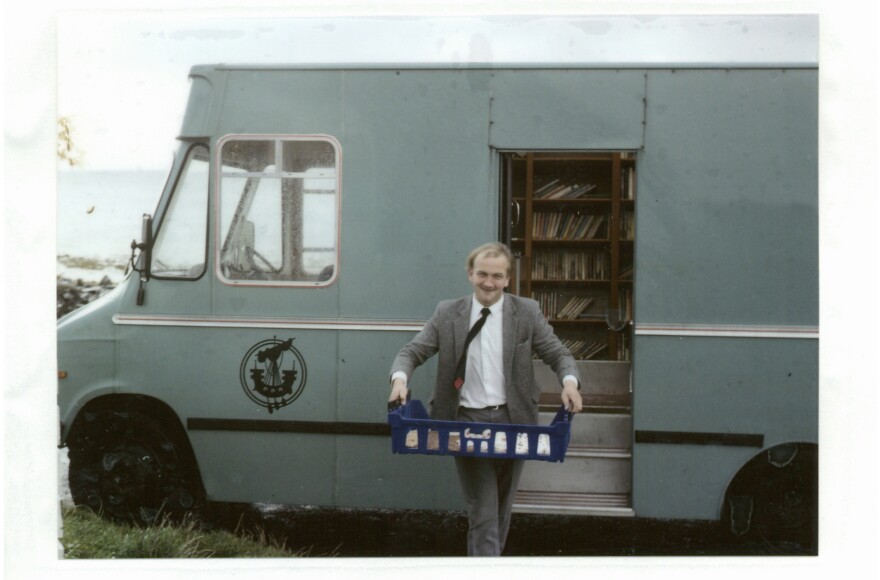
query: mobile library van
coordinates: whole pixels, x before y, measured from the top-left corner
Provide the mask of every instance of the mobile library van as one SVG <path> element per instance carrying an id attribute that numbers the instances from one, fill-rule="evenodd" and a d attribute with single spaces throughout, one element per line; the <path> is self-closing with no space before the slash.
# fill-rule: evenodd
<path id="1" fill-rule="evenodd" d="M 500 238 L 517 256 L 510 292 L 537 299 L 554 329 L 580 362 L 586 411 L 573 419 L 567 455 L 563 463 L 528 462 L 514 506 L 518 512 L 725 520 L 734 533 L 777 524 L 816 533 L 818 461 L 818 66 L 814 59 L 781 61 L 772 50 L 751 62 L 662 62 L 654 58 L 616 64 L 195 66 L 175 161 L 154 213 L 143 218 L 143 236 L 133 247 L 134 272 L 109 295 L 60 319 L 58 326 L 60 445 L 69 447 L 71 489 L 75 502 L 122 517 L 150 518 L 159 510 L 187 510 L 209 501 L 375 508 L 462 509 L 451 460 L 391 454 L 387 421 L 388 369 L 395 354 L 422 326 L 439 300 L 468 293 L 464 262 L 470 248 Z M 545 424 L 559 404 L 559 385 L 553 373 L 536 361 Z M 434 366 L 427 364 L 410 381 L 415 398 L 429 398 Z"/>

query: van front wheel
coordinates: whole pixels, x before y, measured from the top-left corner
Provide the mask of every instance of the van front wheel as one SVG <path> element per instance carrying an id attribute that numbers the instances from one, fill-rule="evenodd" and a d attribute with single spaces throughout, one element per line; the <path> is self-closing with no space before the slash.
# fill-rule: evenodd
<path id="1" fill-rule="evenodd" d="M 179 445 L 175 441 L 171 430 L 158 419 L 137 411 L 100 409 L 95 411 L 86 411 L 78 428 L 73 431 L 68 441 L 70 462 L 69 475 L 71 494 L 75 504 L 85 506 L 111 519 L 146 524 L 155 522 L 160 513 L 175 517 L 197 507 L 200 487 L 192 476 L 192 469 L 187 466 Z"/>

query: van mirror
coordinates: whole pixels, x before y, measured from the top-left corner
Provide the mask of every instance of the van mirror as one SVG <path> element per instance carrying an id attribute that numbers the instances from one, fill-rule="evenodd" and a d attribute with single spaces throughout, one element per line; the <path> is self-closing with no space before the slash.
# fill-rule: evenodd
<path id="1" fill-rule="evenodd" d="M 151 261 L 152 237 L 152 217 L 148 214 L 143 214 L 142 223 L 141 242 L 139 243 L 133 239 L 131 243 L 131 264 L 133 270 L 139 272 L 140 278 L 140 282 L 137 297 L 137 305 L 143 305 L 145 293 L 145 286 L 150 276 Z M 140 254 L 136 257 L 135 250 L 140 250 Z"/>
<path id="2" fill-rule="evenodd" d="M 142 229 L 141 236 L 142 242 L 147 249 L 151 245 L 152 231 L 152 217 L 148 214 L 144 214 L 142 218 Z"/>

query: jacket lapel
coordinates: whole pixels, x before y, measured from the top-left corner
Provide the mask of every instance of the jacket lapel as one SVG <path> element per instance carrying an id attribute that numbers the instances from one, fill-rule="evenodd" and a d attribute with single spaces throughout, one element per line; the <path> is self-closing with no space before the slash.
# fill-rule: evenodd
<path id="1" fill-rule="evenodd" d="M 502 336 L 503 334 L 503 367 L 505 375 L 505 382 L 509 384 L 512 377 L 513 367 L 513 358 L 517 328 L 516 303 L 510 294 L 506 294 L 503 305 Z"/>
<path id="2" fill-rule="evenodd" d="M 461 356 L 469 329 L 472 300 L 472 296 L 468 296 L 460 300 L 457 309 L 457 313 L 453 323 L 453 330 L 455 361 L 457 361 Z"/>

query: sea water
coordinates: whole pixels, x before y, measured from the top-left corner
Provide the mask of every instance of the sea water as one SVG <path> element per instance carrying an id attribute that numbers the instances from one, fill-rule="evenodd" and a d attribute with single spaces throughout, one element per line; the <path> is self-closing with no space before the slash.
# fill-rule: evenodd
<path id="1" fill-rule="evenodd" d="M 74 168 L 57 172 L 57 237 L 58 273 L 71 278 L 98 281 L 106 274 L 114 283 L 122 279 L 123 271 L 119 268 L 125 265 L 130 256 L 132 239 L 140 241 L 142 217 L 144 213 L 153 214 L 166 180 L 167 173 L 162 171 L 91 171 Z"/>

